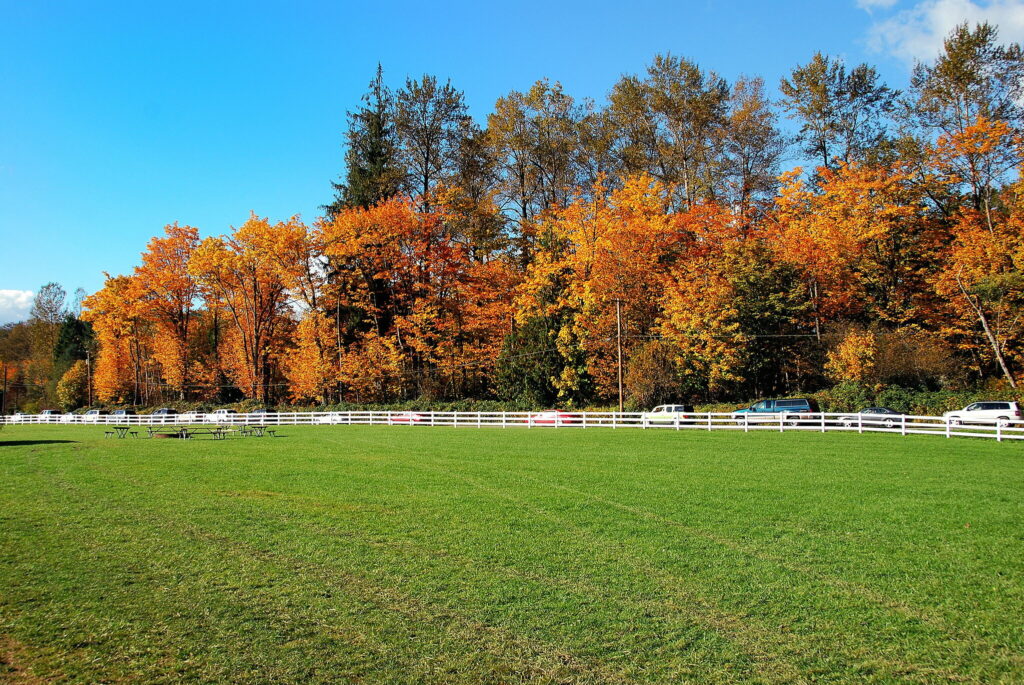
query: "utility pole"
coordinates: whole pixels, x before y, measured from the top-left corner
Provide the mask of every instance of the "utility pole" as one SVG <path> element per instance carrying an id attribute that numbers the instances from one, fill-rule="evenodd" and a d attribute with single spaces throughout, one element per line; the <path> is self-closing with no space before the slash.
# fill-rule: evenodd
<path id="1" fill-rule="evenodd" d="M 622 330 L 621 323 L 621 300 L 615 299 L 616 309 L 617 337 L 618 396 L 619 402 L 619 412 L 623 413 L 623 383 L 622 360 L 622 349 L 621 334 Z"/>
<path id="2" fill-rule="evenodd" d="M 91 362 L 91 354 L 89 350 L 86 350 L 87 378 L 87 406 L 92 407 L 92 400 L 93 396 L 92 385 Z"/>

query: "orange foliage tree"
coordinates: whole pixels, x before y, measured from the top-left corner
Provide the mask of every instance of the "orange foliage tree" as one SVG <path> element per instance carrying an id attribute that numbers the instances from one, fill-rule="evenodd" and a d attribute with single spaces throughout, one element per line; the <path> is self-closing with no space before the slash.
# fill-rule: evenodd
<path id="1" fill-rule="evenodd" d="M 97 398 L 103 402 L 132 400 L 136 404 L 143 400 L 144 366 L 148 358 L 152 335 L 144 315 L 143 290 L 137 278 L 128 276 L 108 277 L 103 288 L 83 301 L 83 319 L 92 323 L 99 350 L 94 369 L 94 385 Z"/>
<path id="2" fill-rule="evenodd" d="M 225 339 L 227 372 L 246 395 L 265 402 L 269 400 L 283 346 L 284 336 L 292 324 L 291 311 L 288 307 L 286 284 L 278 268 L 275 232 L 282 228 L 282 224 L 272 225 L 268 220 L 254 215 L 229 235 L 204 240 L 193 252 L 189 265 L 189 272 L 200 284 L 207 299 L 226 312 L 230 322 Z"/>
<path id="3" fill-rule="evenodd" d="M 176 224 L 165 226 L 165 236 L 153 238 L 142 255 L 142 263 L 134 271 L 140 292 L 142 314 L 154 323 L 153 358 L 161 367 L 163 381 L 184 400 L 190 384 L 195 364 L 192 353 L 193 347 L 191 338 L 195 302 L 199 295 L 199 283 L 189 271 L 189 263 L 193 253 L 200 243 L 197 229 L 189 226 L 180 226 Z"/>

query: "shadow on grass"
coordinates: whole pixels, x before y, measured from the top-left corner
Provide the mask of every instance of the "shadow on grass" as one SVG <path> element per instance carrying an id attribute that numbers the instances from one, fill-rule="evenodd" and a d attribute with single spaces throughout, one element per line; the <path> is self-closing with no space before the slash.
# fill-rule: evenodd
<path id="1" fill-rule="evenodd" d="M 67 443 L 75 443 L 78 441 L 66 440 L 5 440 L 0 437 L 0 447 L 13 446 L 20 446 Z"/>

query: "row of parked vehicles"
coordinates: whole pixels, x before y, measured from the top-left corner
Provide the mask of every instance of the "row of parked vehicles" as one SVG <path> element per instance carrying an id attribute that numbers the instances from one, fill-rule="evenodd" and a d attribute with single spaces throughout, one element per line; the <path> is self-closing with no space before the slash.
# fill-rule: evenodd
<path id="1" fill-rule="evenodd" d="M 731 416 L 738 424 L 743 425 L 781 421 L 790 425 L 798 425 L 807 414 L 820 414 L 820 409 L 814 399 L 784 399 L 762 400 L 748 407 L 732 412 Z M 1001 401 L 974 402 L 960 410 L 948 411 L 942 415 L 953 426 L 968 424 L 1008 426 L 1012 424 L 1024 422 L 1024 417 L 1017 402 Z M 846 428 L 866 422 L 891 428 L 901 424 L 906 414 L 887 407 L 866 407 L 856 413 L 842 414 L 835 420 Z M 644 414 L 643 418 L 649 422 L 693 422 L 696 418 L 692 405 L 661 405 Z"/>
<path id="2" fill-rule="evenodd" d="M 177 421 L 186 422 L 206 422 L 217 423 L 230 421 L 232 416 L 239 414 L 235 409 L 218 409 L 211 411 L 200 409 L 181 412 L 173 408 L 158 408 L 147 415 L 161 418 L 167 422 Z M 117 409 L 112 411 L 100 409 L 92 409 L 87 411 L 82 416 L 82 421 L 88 423 L 108 423 L 115 420 L 128 418 L 140 415 L 132 409 Z M 51 409 L 43 409 L 36 416 L 52 417 L 65 422 L 71 422 L 77 415 L 73 413 L 64 413 Z M 255 409 L 246 415 L 260 415 L 268 413 L 267 409 Z M 15 413 L 12 417 L 16 423 L 20 419 L 26 419 L 29 415 L 21 413 Z"/>
<path id="3" fill-rule="evenodd" d="M 731 413 L 731 417 L 738 426 L 780 422 L 793 426 L 808 420 L 807 416 L 820 414 L 819 407 L 813 399 L 795 398 L 763 400 Z M 974 402 L 960 410 L 945 412 L 942 417 L 954 426 L 967 424 L 1008 426 L 1017 423 L 1024 423 L 1024 417 L 1017 402 L 999 401 Z M 856 413 L 841 414 L 834 420 L 847 428 L 866 423 L 891 428 L 901 424 L 905 414 L 887 407 L 867 407 Z M 180 413 L 172 408 L 159 408 L 149 415 L 162 417 L 165 422 L 197 422 L 228 423 L 239 413 L 232 409 L 196 410 Z M 649 424 L 692 424 L 699 418 L 692 405 L 682 404 L 667 404 L 658 406 L 649 412 L 642 413 L 641 419 Z M 535 425 L 551 425 L 574 424 L 583 421 L 579 414 L 561 410 L 548 410 L 527 415 L 524 421 Z M 108 410 L 92 409 L 84 414 L 83 421 L 107 423 L 118 418 L 135 416 L 136 412 L 129 409 Z M 429 415 L 408 411 L 391 414 L 391 423 L 421 423 L 429 421 Z M 344 422 L 343 413 L 332 412 L 318 418 L 319 423 L 334 424 Z M 40 412 L 40 416 L 53 417 L 70 422 L 73 414 L 62 414 L 56 410 L 45 409 Z M 247 413 L 248 416 L 267 414 L 267 409 L 257 409 Z M 22 414 L 14 414 L 14 421 L 28 417 Z"/>

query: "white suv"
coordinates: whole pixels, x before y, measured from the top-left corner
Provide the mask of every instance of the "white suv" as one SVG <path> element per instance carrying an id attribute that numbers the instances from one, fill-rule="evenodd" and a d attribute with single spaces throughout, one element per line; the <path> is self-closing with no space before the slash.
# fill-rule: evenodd
<path id="1" fill-rule="evenodd" d="M 232 422 L 233 417 L 237 415 L 237 411 L 233 409 L 217 409 L 207 415 L 207 422 L 228 423 Z"/>
<path id="2" fill-rule="evenodd" d="M 660 405 L 655 407 L 652 411 L 643 413 L 643 419 L 650 423 L 675 423 L 678 417 L 679 423 L 690 423 L 696 417 L 691 414 L 694 411 L 691 405 Z"/>
<path id="3" fill-rule="evenodd" d="M 946 412 L 942 415 L 953 425 L 958 425 L 968 423 L 978 423 L 989 425 L 1007 426 L 1011 423 L 1022 421 L 1021 410 L 1016 402 L 990 401 L 992 402 L 979 402 L 973 403 L 961 410 Z"/>

